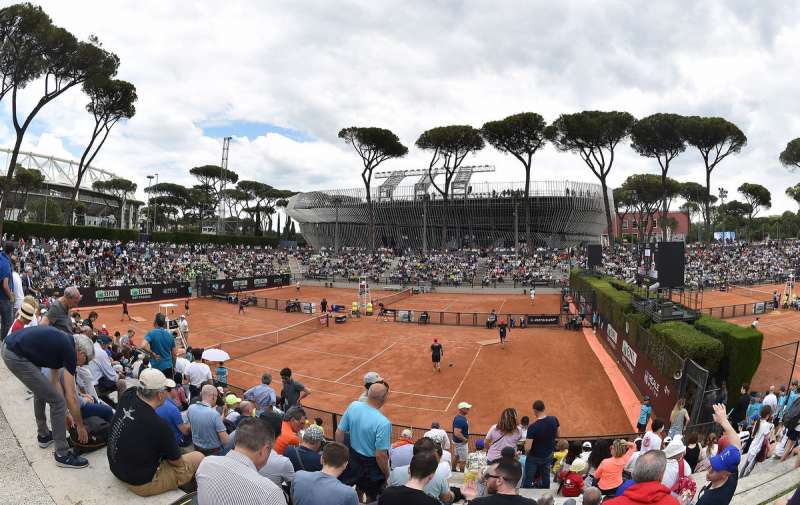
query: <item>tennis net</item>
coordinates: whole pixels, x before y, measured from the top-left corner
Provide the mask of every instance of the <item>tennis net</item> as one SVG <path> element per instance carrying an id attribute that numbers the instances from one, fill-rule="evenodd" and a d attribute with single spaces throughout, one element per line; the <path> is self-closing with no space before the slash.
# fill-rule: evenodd
<path id="1" fill-rule="evenodd" d="M 322 318 L 318 317 L 314 317 L 287 327 L 264 333 L 256 336 L 240 338 L 220 343 L 214 346 L 227 352 L 231 359 L 237 359 L 293 340 L 317 331 L 327 326 L 327 319 L 324 315 Z"/>
<path id="2" fill-rule="evenodd" d="M 378 298 L 373 301 L 373 305 L 377 305 L 379 303 L 383 303 L 385 307 L 393 304 L 401 300 L 411 297 L 413 293 L 411 288 L 408 288 L 397 293 Z"/>
<path id="3" fill-rule="evenodd" d="M 731 292 L 738 295 L 748 297 L 758 301 L 766 301 L 772 299 L 772 292 L 735 285 L 731 291 Z M 779 294 L 783 295 L 783 292 L 779 290 Z"/>

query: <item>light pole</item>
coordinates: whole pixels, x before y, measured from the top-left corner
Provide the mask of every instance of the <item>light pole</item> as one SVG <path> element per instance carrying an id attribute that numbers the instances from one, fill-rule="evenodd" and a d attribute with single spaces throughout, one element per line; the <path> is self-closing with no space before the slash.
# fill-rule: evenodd
<path id="1" fill-rule="evenodd" d="M 147 230 L 148 236 L 151 232 L 151 221 L 153 214 L 153 210 L 150 201 L 150 193 L 148 190 L 148 197 L 147 201 L 148 205 L 148 213 Z M 154 175 L 147 175 L 148 183 L 148 189 L 150 189 Z"/>

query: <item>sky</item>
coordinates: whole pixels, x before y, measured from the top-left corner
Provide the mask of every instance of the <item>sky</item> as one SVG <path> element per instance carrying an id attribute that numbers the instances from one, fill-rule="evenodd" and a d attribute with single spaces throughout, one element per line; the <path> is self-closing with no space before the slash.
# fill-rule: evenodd
<path id="1" fill-rule="evenodd" d="M 538 112 L 550 123 L 560 114 L 589 110 L 621 110 L 640 118 L 658 112 L 724 117 L 738 125 L 749 139 L 741 153 L 722 162 L 712 176 L 713 191 L 723 185 L 733 197 L 741 182 L 763 183 L 773 194 L 772 214 L 798 208 L 783 192 L 800 180 L 800 174 L 789 173 L 777 159 L 789 140 L 800 137 L 800 86 L 796 83 L 800 70 L 800 3 L 772 1 L 540 1 L 296 1 L 277 2 L 49 1 L 40 2 L 53 21 L 82 39 L 94 35 L 122 60 L 118 77 L 136 84 L 138 97 L 136 117 L 116 127 L 93 164 L 137 182 L 141 199 L 148 174 L 159 173 L 159 180 L 194 185 L 190 167 L 220 163 L 223 137 L 232 136 L 228 166 L 243 179 L 258 180 L 281 189 L 303 190 L 360 187 L 361 160 L 336 134 L 346 126 L 376 126 L 391 129 L 410 150 L 405 158 L 384 162 L 382 170 L 426 168 L 430 155 L 413 147 L 418 136 L 429 128 L 451 124 L 480 125 L 518 112 Z M 87 98 L 74 88 L 37 114 L 22 149 L 53 156 L 78 159 L 91 133 L 92 122 L 85 108 Z M 548 146 L 534 156 L 533 180 L 596 181 L 579 157 Z M 488 147 L 465 160 L 465 164 L 492 164 L 497 170 L 472 179 L 502 182 L 525 180 L 521 163 Z M 656 160 L 637 156 L 626 142 L 620 146 L 609 184 L 616 187 L 631 173 L 660 173 Z M 680 181 L 704 182 L 704 165 L 691 147 L 674 161 L 669 174 Z M 13 145 L 9 99 L 0 102 L 0 145 Z M 33 83 L 21 93 L 21 110 L 26 112 L 42 92 L 42 83 Z"/>

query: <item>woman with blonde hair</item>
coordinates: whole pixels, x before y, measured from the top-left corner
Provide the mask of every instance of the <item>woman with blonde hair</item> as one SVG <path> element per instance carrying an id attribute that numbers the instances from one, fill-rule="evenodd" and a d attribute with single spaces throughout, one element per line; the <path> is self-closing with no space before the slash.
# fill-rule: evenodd
<path id="1" fill-rule="evenodd" d="M 682 435 L 684 430 L 689 422 L 689 414 L 685 407 L 686 399 L 684 398 L 679 398 L 674 406 L 670 415 L 670 428 L 668 434 L 669 437 L 673 439 L 678 435 Z"/>
<path id="2" fill-rule="evenodd" d="M 597 481 L 597 486 L 601 491 L 604 496 L 614 496 L 618 488 L 623 482 L 623 469 L 634 453 L 636 449 L 636 443 L 618 439 L 613 442 L 611 449 L 611 457 L 604 459 L 600 464 L 596 470 L 594 476 Z"/>
<path id="3" fill-rule="evenodd" d="M 506 408 L 501 414 L 499 422 L 491 427 L 486 435 L 484 443 L 487 449 L 487 456 L 489 461 L 493 461 L 500 458 L 502 449 L 506 447 L 511 447 L 516 449 L 517 444 L 522 437 L 518 427 L 516 410 L 512 408 Z"/>

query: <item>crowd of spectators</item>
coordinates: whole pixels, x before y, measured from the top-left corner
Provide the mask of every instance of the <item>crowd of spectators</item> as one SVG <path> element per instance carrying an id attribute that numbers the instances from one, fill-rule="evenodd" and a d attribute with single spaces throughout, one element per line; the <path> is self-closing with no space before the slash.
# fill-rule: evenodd
<path id="1" fill-rule="evenodd" d="M 482 280 L 482 286 L 494 286 L 500 284 L 513 283 L 513 285 L 530 286 L 536 284 L 551 284 L 555 281 L 562 278 L 565 270 L 563 267 L 569 257 L 568 251 L 549 249 L 538 249 L 534 254 L 528 255 L 515 256 L 514 254 L 497 254 L 490 258 L 487 264 L 486 272 Z"/>
<path id="2" fill-rule="evenodd" d="M 453 286 L 466 285 L 472 285 L 475 279 L 479 256 L 476 252 L 465 251 L 457 253 L 442 253 L 434 251 L 424 254 L 417 252 L 410 252 L 398 258 L 397 266 L 388 278 L 394 283 L 413 284 L 421 282 L 430 282 L 436 284 L 444 284 Z"/>
<path id="3" fill-rule="evenodd" d="M 315 279 L 326 279 L 337 278 L 341 280 L 347 280 L 358 281 L 361 275 L 365 275 L 372 280 L 384 278 L 391 266 L 394 255 L 390 249 L 378 249 L 374 254 L 359 248 L 341 248 L 338 255 L 333 254 L 329 251 L 314 251 L 307 249 L 301 249 L 295 253 L 298 260 L 304 269 L 307 277 Z"/>

